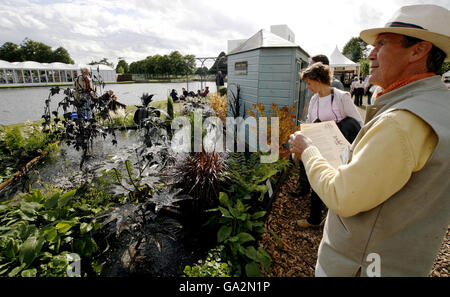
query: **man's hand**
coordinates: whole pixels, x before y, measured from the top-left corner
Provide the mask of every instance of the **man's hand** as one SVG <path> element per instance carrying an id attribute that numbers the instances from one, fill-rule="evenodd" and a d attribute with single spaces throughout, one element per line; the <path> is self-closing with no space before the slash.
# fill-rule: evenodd
<path id="1" fill-rule="evenodd" d="M 309 147 L 313 145 L 312 140 L 301 133 L 301 131 L 298 131 L 293 134 L 290 135 L 289 141 L 290 151 L 296 155 L 296 158 L 300 158 L 304 150 Z"/>

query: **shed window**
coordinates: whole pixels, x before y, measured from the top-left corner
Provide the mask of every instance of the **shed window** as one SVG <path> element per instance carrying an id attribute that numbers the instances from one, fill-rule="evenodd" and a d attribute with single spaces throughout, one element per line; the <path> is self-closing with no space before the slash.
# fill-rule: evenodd
<path id="1" fill-rule="evenodd" d="M 235 65 L 235 75 L 247 75 L 248 71 L 248 62 L 246 61 L 244 62 L 236 62 Z"/>

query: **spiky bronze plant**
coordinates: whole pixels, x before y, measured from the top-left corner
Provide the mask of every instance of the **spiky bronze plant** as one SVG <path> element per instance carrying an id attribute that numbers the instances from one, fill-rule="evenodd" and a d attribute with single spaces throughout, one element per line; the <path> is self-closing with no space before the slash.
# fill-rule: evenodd
<path id="1" fill-rule="evenodd" d="M 203 151 L 202 152 L 191 154 L 182 161 L 175 165 L 174 172 L 174 177 L 177 181 L 178 187 L 185 189 L 184 193 L 193 197 L 192 203 L 193 211 L 198 214 L 207 209 L 217 206 L 219 195 L 222 188 L 222 184 L 225 178 L 224 173 L 227 169 L 227 167 L 223 153 L 210 152 L 210 153 Z"/>

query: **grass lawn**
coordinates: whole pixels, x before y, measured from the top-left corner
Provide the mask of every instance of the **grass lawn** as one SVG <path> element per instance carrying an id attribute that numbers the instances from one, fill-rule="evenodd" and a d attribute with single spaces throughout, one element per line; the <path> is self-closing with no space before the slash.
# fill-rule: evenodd
<path id="1" fill-rule="evenodd" d="M 167 112 L 167 101 L 169 100 L 160 100 L 162 101 L 158 101 L 150 103 L 151 104 L 149 105 L 162 110 L 166 112 Z M 183 107 L 183 103 L 185 102 L 175 102 L 174 105 L 174 114 L 180 114 L 181 111 Z"/>

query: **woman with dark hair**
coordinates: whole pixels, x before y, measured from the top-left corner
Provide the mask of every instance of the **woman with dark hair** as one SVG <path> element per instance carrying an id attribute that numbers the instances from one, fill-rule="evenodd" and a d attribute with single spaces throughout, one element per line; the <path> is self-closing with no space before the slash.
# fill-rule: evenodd
<path id="1" fill-rule="evenodd" d="M 309 123 L 327 121 L 335 121 L 349 142 L 352 143 L 363 123 L 361 116 L 352 101 L 350 93 L 334 88 L 330 87 L 331 77 L 330 67 L 320 62 L 311 65 L 301 73 L 302 80 L 306 82 L 307 88 L 312 91 L 313 95 L 310 101 L 306 122 Z M 322 209 L 325 205 L 313 190 L 311 196 L 310 216 L 306 219 L 297 220 L 298 227 L 307 227 L 320 226 L 322 219 Z M 304 187 L 303 193 L 310 191 L 310 185 L 308 179 L 303 178 Z M 305 169 L 301 162 L 300 169 L 300 175 L 306 176 Z M 342 124 L 347 121 L 349 126 Z"/>
<path id="2" fill-rule="evenodd" d="M 172 89 L 171 93 L 170 94 L 170 95 L 174 102 L 176 102 L 180 100 L 180 98 L 179 98 L 177 93 L 175 89 Z"/>

